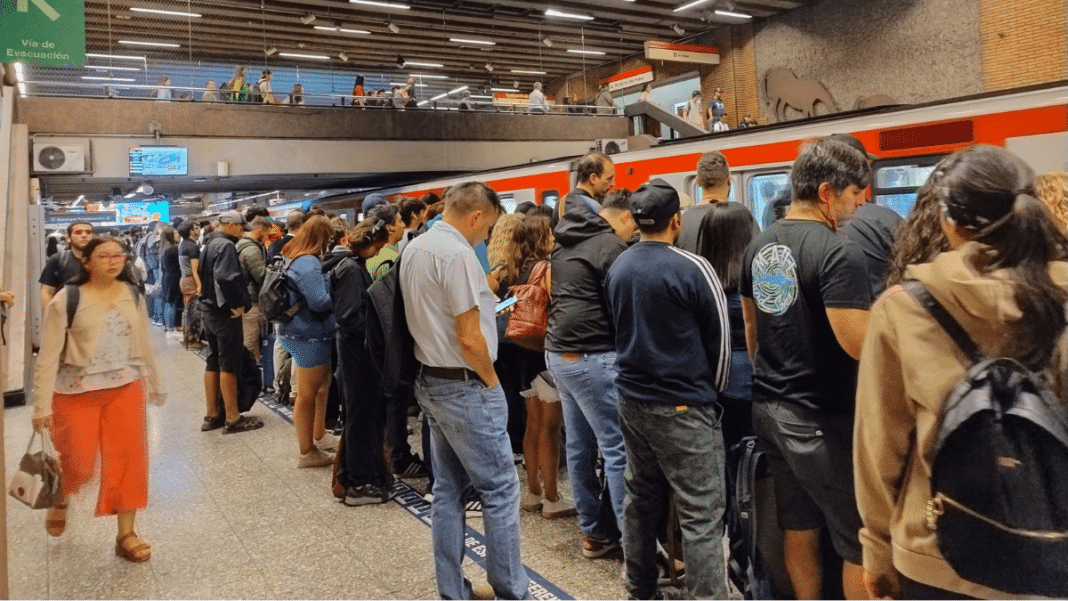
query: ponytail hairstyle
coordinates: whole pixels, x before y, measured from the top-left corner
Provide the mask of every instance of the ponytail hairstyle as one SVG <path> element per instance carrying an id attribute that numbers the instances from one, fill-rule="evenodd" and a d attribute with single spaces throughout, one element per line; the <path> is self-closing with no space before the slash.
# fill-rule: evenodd
<path id="1" fill-rule="evenodd" d="M 1066 324 L 1065 308 L 1068 292 L 1052 281 L 1048 263 L 1068 258 L 1068 241 L 1056 225 L 1046 206 L 1034 196 L 1033 171 L 1018 157 L 999 147 L 979 145 L 953 154 L 942 161 L 932 176 L 943 215 L 947 221 L 961 229 L 964 236 L 985 245 L 971 259 L 973 266 L 984 276 L 998 270 L 1007 270 L 1009 277 L 1015 284 L 1015 299 L 1025 318 L 1019 321 L 1020 333 L 1012 337 L 1011 355 L 1032 369 L 1041 370 L 1047 366 Z"/>
<path id="2" fill-rule="evenodd" d="M 383 244 L 387 242 L 389 238 L 389 224 L 383 219 L 372 216 L 364 219 L 353 228 L 349 230 L 346 236 L 349 248 L 358 256 L 360 252 L 365 250 L 377 244 Z"/>

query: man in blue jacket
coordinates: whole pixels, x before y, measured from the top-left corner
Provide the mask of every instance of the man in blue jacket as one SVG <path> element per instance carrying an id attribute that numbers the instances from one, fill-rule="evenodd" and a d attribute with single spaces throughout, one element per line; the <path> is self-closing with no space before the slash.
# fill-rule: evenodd
<path id="1" fill-rule="evenodd" d="M 717 276 L 706 259 L 673 246 L 682 227 L 678 192 L 660 178 L 639 186 L 630 199 L 631 211 L 641 233 L 640 241 L 620 255 L 608 272 L 605 285 L 610 314 L 615 328 L 620 420 L 627 457 L 625 484 L 623 543 L 628 594 L 631 598 L 650 599 L 657 593 L 656 534 L 667 513 L 666 494 L 673 489 L 682 530 L 687 587 L 693 598 L 726 598 L 724 555 L 722 546 L 724 502 L 723 478 L 725 461 L 717 396 L 727 386 L 731 354 L 726 299 Z"/>
<path id="2" fill-rule="evenodd" d="M 226 211 L 219 216 L 219 227 L 208 236 L 199 266 L 199 274 L 202 285 L 200 304 L 210 350 L 206 360 L 205 383 L 207 413 L 201 430 L 208 431 L 223 427 L 226 434 L 257 429 L 263 426 L 263 421 L 256 417 L 241 415 L 238 408 L 237 383 L 244 350 L 242 316 L 251 305 L 236 249 L 236 242 L 250 227 L 238 211 Z M 221 393 L 226 415 L 220 415 L 217 399 Z"/>

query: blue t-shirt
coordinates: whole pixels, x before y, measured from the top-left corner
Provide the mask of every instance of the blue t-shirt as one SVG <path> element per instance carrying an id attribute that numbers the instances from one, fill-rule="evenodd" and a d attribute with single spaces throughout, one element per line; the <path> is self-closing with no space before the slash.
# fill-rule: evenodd
<path id="1" fill-rule="evenodd" d="M 713 404 L 727 385 L 731 360 L 730 331 L 726 299 L 719 280 L 710 264 L 703 258 L 668 244 L 656 242 L 640 242 L 620 254 L 608 272 L 605 285 L 609 312 L 615 327 L 618 377 L 616 383 L 620 395 L 628 400 L 671 405 L 707 406 Z"/>

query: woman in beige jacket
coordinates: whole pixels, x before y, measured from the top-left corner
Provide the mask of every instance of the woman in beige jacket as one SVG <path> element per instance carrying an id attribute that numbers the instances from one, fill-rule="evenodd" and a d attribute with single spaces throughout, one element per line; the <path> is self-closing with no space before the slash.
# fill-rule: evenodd
<path id="1" fill-rule="evenodd" d="M 160 405 L 166 395 L 159 377 L 144 296 L 126 277 L 129 257 L 121 241 L 109 237 L 92 239 L 83 251 L 83 273 L 75 282 L 78 292 L 76 311 L 68 328 L 68 288 L 62 287 L 45 309 L 42 343 L 35 368 L 33 428 L 38 431 L 49 430 L 58 452 L 63 486 L 63 500 L 47 512 L 46 529 L 51 536 L 61 536 L 66 526 L 67 496 L 76 492 L 90 480 L 98 453 L 101 458 L 101 482 L 95 515 L 117 515 L 118 531 L 115 549 L 117 555 L 133 562 L 143 562 L 151 557 L 151 546 L 134 532 L 135 512 L 147 506 L 148 466 L 145 411 L 146 399 Z"/>
<path id="2" fill-rule="evenodd" d="M 864 527 L 861 531 L 865 585 L 873 598 L 935 599 L 940 598 L 1009 598 L 1008 594 L 960 578 L 939 552 L 936 535 L 927 525 L 925 511 L 930 498 L 933 452 L 946 398 L 971 364 L 931 315 L 900 286 L 892 286 L 872 307 L 868 332 L 860 358 L 854 438 L 854 464 L 857 500 Z M 1040 373 L 1050 363 L 1065 325 L 1064 305 L 1068 297 L 1068 263 L 1064 263 L 1067 243 L 1043 205 L 1033 197 L 1031 170 L 1015 156 L 995 146 L 978 146 L 950 155 L 939 164 L 925 188 L 940 206 L 938 218 L 951 250 L 938 254 L 932 262 L 906 267 L 903 279 L 918 280 L 949 311 L 988 356 L 1013 357 Z"/>

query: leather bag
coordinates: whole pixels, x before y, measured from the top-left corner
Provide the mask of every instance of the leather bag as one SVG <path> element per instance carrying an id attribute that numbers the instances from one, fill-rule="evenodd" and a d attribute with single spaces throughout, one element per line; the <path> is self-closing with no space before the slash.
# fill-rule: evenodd
<path id="1" fill-rule="evenodd" d="M 518 300 L 508 318 L 508 323 L 505 333 L 506 337 L 518 346 L 535 351 L 544 351 L 544 343 L 548 325 L 548 316 L 549 294 L 544 288 L 543 283 L 550 269 L 549 261 L 540 261 L 533 269 L 527 284 L 512 286 L 511 291 Z"/>

